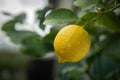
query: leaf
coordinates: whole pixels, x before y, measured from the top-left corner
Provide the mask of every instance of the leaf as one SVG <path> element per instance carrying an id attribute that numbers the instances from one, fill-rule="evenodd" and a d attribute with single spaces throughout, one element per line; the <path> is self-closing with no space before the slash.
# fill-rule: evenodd
<path id="1" fill-rule="evenodd" d="M 16 21 L 14 20 L 10 20 L 12 21 L 9 21 L 4 24 L 3 23 L 2 30 L 5 31 L 15 31 L 15 27 Z"/>
<path id="2" fill-rule="evenodd" d="M 120 70 L 119 66 L 120 68 L 120 64 L 116 64 L 115 62 L 104 56 L 98 56 L 98 58 L 97 56 L 95 60 L 92 64 L 90 70 L 90 72 L 92 76 L 95 80 L 102 80 L 106 79 L 107 80 L 111 79 L 112 80 L 111 78 L 114 73 L 115 72 L 119 70 Z"/>
<path id="3" fill-rule="evenodd" d="M 89 22 L 92 23 L 90 21 L 97 17 L 99 14 L 94 12 L 95 13 L 88 13 L 79 19 L 77 22 L 78 25 L 82 26 Z M 93 20 L 92 22 L 94 22 Z"/>
<path id="4" fill-rule="evenodd" d="M 10 38 L 12 42 L 19 44 L 21 44 L 22 40 L 27 37 L 32 36 L 38 36 L 38 35 L 32 32 L 28 31 L 7 31 L 7 34 Z M 39 37 L 40 37 L 40 36 L 39 35 Z"/>
<path id="5" fill-rule="evenodd" d="M 45 27 L 45 25 L 43 23 L 45 19 L 45 15 L 47 11 L 51 9 L 52 8 L 48 6 L 46 7 L 42 10 L 38 10 L 36 13 L 36 16 L 39 21 L 40 19 L 39 26 L 40 28 L 44 29 Z"/>
<path id="6" fill-rule="evenodd" d="M 74 3 L 74 5 L 82 9 L 82 10 L 86 10 L 91 8 L 96 5 L 96 4 L 98 0 L 76 0 Z"/>
<path id="7" fill-rule="evenodd" d="M 45 43 L 47 42 L 43 42 L 45 41 L 38 36 L 30 36 L 26 38 L 22 41 L 22 45 L 23 45 L 21 49 L 23 53 L 28 55 L 36 57 L 40 57 L 46 54 L 47 52 L 52 51 L 51 48 L 51 46 L 47 44 Z"/>
<path id="8" fill-rule="evenodd" d="M 2 11 L 2 15 L 3 14 L 6 16 L 12 16 L 12 14 L 8 12 L 4 11 Z"/>
<path id="9" fill-rule="evenodd" d="M 95 26 L 94 26 L 96 19 L 101 15 L 99 13 L 91 12 L 93 13 L 88 13 L 79 19 L 76 24 L 81 25 L 79 26 L 84 26 L 84 27 L 89 33 L 94 35 L 98 33 L 97 29 L 98 31 L 99 29 L 99 28 Z"/>
<path id="10" fill-rule="evenodd" d="M 58 29 L 51 29 L 51 32 L 48 34 L 43 38 L 42 39 L 44 42 L 45 47 L 46 46 L 47 51 L 54 51 L 53 42 L 56 35 L 58 31 Z"/>
<path id="11" fill-rule="evenodd" d="M 55 10 L 54 10 L 49 14 L 46 16 L 44 24 L 54 25 L 58 25 L 65 24 L 77 21 L 78 19 L 77 15 L 70 10 L 68 9 L 57 9 Z"/>
<path id="12" fill-rule="evenodd" d="M 59 74 L 60 80 L 82 80 L 88 67 L 87 68 L 87 64 L 83 61 L 79 62 L 73 63 L 66 63 L 57 65 L 59 66 L 59 70 L 58 68 L 59 71 Z"/>
<path id="13" fill-rule="evenodd" d="M 18 22 L 23 23 L 26 17 L 26 14 L 24 13 L 22 13 L 14 17 L 14 20 Z"/>
<path id="14" fill-rule="evenodd" d="M 53 29 L 55 28 L 51 29 L 50 33 L 46 35 L 43 39 L 47 42 L 49 42 L 53 43 L 55 37 L 59 30 L 60 29 Z"/>
<path id="15" fill-rule="evenodd" d="M 79 19 L 76 24 L 81 25 L 79 26 L 84 26 L 85 29 L 90 33 L 95 34 L 97 28 L 95 28 L 94 23 L 98 16 L 99 18 L 100 14 L 93 12 L 92 13 L 88 13 Z"/>
<path id="16" fill-rule="evenodd" d="M 14 17 L 15 18 L 9 21 L 4 24 L 3 23 L 2 30 L 5 31 L 15 31 L 15 24 L 18 22 L 23 23 L 25 19 L 26 15 L 27 14 L 24 13 L 20 14 Z"/>
<path id="17" fill-rule="evenodd" d="M 33 32 L 27 31 L 16 31 L 15 29 L 15 25 L 17 22 L 17 20 L 15 19 L 13 20 L 11 20 L 7 22 L 2 26 L 2 30 L 6 32 L 7 36 L 9 36 L 12 42 L 15 43 L 20 44 L 23 39 L 29 36 L 34 36 L 32 35 L 36 36 L 37 34 Z M 19 18 L 21 17 L 19 16 L 17 16 L 15 17 L 21 21 L 23 18 Z M 22 15 L 20 16 L 22 17 Z M 39 37 L 40 37 L 40 36 L 39 35 Z"/>
<path id="18" fill-rule="evenodd" d="M 100 9 L 105 8 L 105 6 L 103 0 L 97 0 L 96 5 L 96 7 L 100 8 L 102 8 Z"/>
<path id="19" fill-rule="evenodd" d="M 119 27 L 120 20 L 118 18 L 115 14 L 116 13 L 110 12 L 112 13 L 107 13 L 100 17 L 96 22 L 96 23 L 105 27 L 109 29 L 110 30 L 118 32 L 120 32 L 120 25 Z"/>
<path id="20" fill-rule="evenodd" d="M 22 46 L 20 48 L 22 53 L 32 56 L 36 57 L 40 57 L 44 55 L 46 53 L 50 51 L 53 51 L 53 47 L 51 43 L 50 44 L 48 40 L 48 42 L 42 38 L 40 38 L 42 37 L 33 32 L 27 31 L 7 31 L 7 35 L 10 37 L 11 41 L 17 44 L 20 44 Z"/>
<path id="21" fill-rule="evenodd" d="M 106 46 L 104 46 L 104 48 L 102 52 L 103 54 L 104 55 L 114 61 L 118 62 L 119 64 L 120 60 L 120 54 L 119 56 L 120 52 L 120 34 L 115 34 L 110 36 L 103 42 L 106 42 Z"/>

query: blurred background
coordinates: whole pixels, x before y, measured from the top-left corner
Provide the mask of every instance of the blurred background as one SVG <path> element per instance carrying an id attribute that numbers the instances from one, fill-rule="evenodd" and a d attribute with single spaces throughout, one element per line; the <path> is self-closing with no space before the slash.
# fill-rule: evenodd
<path id="1" fill-rule="evenodd" d="M 46 27 L 43 23 L 46 14 L 48 14 L 51 10 L 56 8 L 59 6 L 63 6 L 62 4 L 64 3 L 64 0 L 59 1 L 53 0 L 10 0 L 12 1 L 6 0 L 0 0 L 0 80 L 57 80 L 57 66 L 56 62 L 57 60 L 55 56 L 54 57 L 53 41 L 55 36 L 58 31 L 58 29 L 52 29 L 52 26 L 48 25 Z M 68 7 L 65 3 L 65 7 L 71 8 L 72 2 L 72 0 L 70 2 L 70 4 L 68 4 Z M 65 1 L 67 4 L 68 0 L 67 0 Z"/>
<path id="2" fill-rule="evenodd" d="M 85 11 L 80 10 L 74 6 L 73 5 L 74 0 L 0 0 L 0 80 L 120 80 L 120 32 L 109 29 L 109 27 L 107 28 L 102 25 L 94 25 L 93 29 L 89 28 L 87 30 L 91 37 L 92 42 L 92 46 L 90 51 L 86 58 L 79 62 L 75 63 L 66 63 L 60 64 L 57 62 L 57 58 L 54 53 L 53 42 L 54 38 L 61 27 L 48 25 L 44 25 L 43 23 L 46 15 L 56 8 L 66 8 L 71 10 L 75 12 L 80 17 L 81 17 L 89 12 L 89 10 Z M 108 24 L 111 23 L 113 27 L 114 26 L 118 26 L 119 28 L 120 20 L 119 15 L 120 17 L 120 10 L 118 7 L 118 9 L 114 11 L 118 19 L 117 20 L 113 18 L 111 19 L 106 19 L 108 20 Z M 115 1 L 113 0 L 108 0 L 108 2 Z M 105 26 L 107 26 L 106 23 Z"/>

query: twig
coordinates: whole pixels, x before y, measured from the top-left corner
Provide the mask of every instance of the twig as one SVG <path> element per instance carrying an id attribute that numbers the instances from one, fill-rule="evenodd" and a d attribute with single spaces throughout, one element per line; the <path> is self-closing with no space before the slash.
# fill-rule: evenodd
<path id="1" fill-rule="evenodd" d="M 99 15 L 95 17 L 89 21 L 84 24 L 83 27 L 90 23 L 95 21 L 103 15 L 101 14 L 99 14 Z"/>
<path id="2" fill-rule="evenodd" d="M 110 9 L 103 12 L 102 11 L 103 14 L 106 13 L 110 12 L 120 7 L 120 4 L 118 4 L 118 5 Z"/>

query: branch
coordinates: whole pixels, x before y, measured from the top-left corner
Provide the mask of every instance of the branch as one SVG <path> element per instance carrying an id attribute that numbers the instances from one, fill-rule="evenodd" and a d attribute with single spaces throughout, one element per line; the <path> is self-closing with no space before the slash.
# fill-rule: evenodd
<path id="1" fill-rule="evenodd" d="M 101 13 L 107 13 L 112 11 L 120 7 L 120 4 L 118 4 L 118 5 L 110 9 L 103 12 Z"/>

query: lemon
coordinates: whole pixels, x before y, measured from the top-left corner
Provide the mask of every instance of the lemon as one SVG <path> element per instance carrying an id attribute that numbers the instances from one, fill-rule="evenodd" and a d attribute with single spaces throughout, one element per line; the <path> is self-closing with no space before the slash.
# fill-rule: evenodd
<path id="1" fill-rule="evenodd" d="M 58 61 L 61 63 L 68 62 L 77 62 L 84 58 L 85 56 L 88 52 L 90 48 L 91 41 L 88 33 L 83 27 L 76 25 L 69 25 L 64 27 L 63 27 L 57 34 L 54 41 L 54 46 L 55 52 L 58 57 Z"/>

